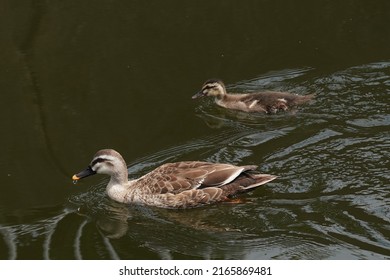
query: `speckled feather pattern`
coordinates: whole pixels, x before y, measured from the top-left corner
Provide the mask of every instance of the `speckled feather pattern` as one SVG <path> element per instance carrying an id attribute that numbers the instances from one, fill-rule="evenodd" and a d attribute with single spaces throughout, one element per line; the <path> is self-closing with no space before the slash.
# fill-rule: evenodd
<path id="1" fill-rule="evenodd" d="M 220 80 L 209 80 L 204 83 L 200 92 L 193 96 L 193 98 L 197 98 L 207 96 L 213 96 L 217 105 L 229 109 L 238 110 L 246 112 L 275 113 L 282 111 L 286 111 L 293 107 L 303 104 L 313 99 L 315 95 L 314 94 L 306 95 L 299 95 L 287 92 L 279 92 L 269 91 L 253 93 L 235 94 L 227 93 L 224 83 Z"/>
<path id="2" fill-rule="evenodd" d="M 307 95 L 303 96 L 285 92 L 260 92 L 262 93 L 240 94 L 225 94 L 220 97 L 216 99 L 216 103 L 220 106 L 225 108 L 239 110 L 247 112 L 277 113 L 279 111 L 287 111 L 291 108 L 305 103 L 311 100 L 315 95 Z"/>
<path id="3" fill-rule="evenodd" d="M 196 161 L 188 161 L 165 164 L 137 179 L 128 181 L 127 176 L 127 168 L 125 162 L 119 153 L 110 149 L 105 149 L 96 153 L 87 170 L 91 170 L 92 174 L 84 175 L 78 179 L 97 173 L 110 175 L 111 177 L 107 187 L 107 194 L 113 199 L 119 202 L 126 203 L 137 203 L 166 208 L 189 208 L 217 202 L 224 201 L 240 193 L 249 191 L 276 178 L 276 176 L 257 173 L 255 165 L 237 166 L 221 163 L 215 163 Z M 85 170 L 73 176 L 76 178 L 81 174 L 85 174 Z"/>
<path id="4" fill-rule="evenodd" d="M 232 196 L 242 192 L 248 191 L 252 186 L 267 182 L 275 178 L 275 176 L 258 174 L 250 174 L 247 172 L 255 170 L 256 166 L 235 166 L 227 164 L 212 163 L 206 162 L 192 162 L 169 163 L 161 166 L 130 184 L 130 190 L 125 199 L 129 202 L 135 202 L 169 208 L 193 207 L 225 200 Z"/>

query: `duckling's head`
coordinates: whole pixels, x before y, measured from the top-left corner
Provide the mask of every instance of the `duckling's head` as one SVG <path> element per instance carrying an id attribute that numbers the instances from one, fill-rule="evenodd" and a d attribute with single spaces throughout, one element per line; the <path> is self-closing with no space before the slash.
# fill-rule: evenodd
<path id="1" fill-rule="evenodd" d="M 75 182 L 83 178 L 96 174 L 103 174 L 108 175 L 112 177 L 118 178 L 118 179 L 122 177 L 127 178 L 127 169 L 126 164 L 122 156 L 116 151 L 112 149 L 104 149 L 98 151 L 94 156 L 89 166 L 84 170 L 72 176 L 72 178 Z"/>
<path id="2" fill-rule="evenodd" d="M 213 96 L 217 98 L 219 98 L 223 97 L 226 93 L 226 89 L 224 83 L 220 80 L 215 79 L 211 79 L 211 80 L 206 81 L 203 85 L 201 90 L 191 98 L 194 99 L 206 96 Z"/>

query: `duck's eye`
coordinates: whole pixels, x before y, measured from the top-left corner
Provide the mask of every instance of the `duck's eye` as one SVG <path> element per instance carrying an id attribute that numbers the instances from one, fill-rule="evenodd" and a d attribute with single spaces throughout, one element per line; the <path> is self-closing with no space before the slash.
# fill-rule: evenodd
<path id="1" fill-rule="evenodd" d="M 107 161 L 107 159 L 103 158 L 98 158 L 94 160 L 93 160 L 91 164 L 91 166 L 93 166 L 98 163 Z"/>

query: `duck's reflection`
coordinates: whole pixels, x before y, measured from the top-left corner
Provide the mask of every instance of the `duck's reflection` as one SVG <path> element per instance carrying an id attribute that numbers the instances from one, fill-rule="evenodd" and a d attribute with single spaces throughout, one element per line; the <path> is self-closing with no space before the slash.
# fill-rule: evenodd
<path id="1" fill-rule="evenodd" d="M 88 217 L 96 226 L 103 237 L 109 239 L 112 246 L 112 251 L 122 258 L 134 258 L 148 254 L 155 254 L 153 258 L 167 259 L 188 258 L 194 258 L 211 259 L 216 257 L 225 259 L 266 258 L 271 257 L 262 254 L 263 251 L 270 253 L 270 246 L 276 249 L 270 254 L 275 257 L 282 257 L 286 251 L 297 249 L 297 254 L 302 245 L 299 241 L 300 237 L 294 233 L 279 236 L 272 228 L 271 221 L 267 218 L 267 213 L 274 217 L 276 209 L 262 209 L 265 213 L 261 219 L 253 218 L 251 223 L 247 222 L 249 213 L 245 209 L 254 202 L 248 197 L 245 203 L 232 205 L 223 203 L 205 208 L 204 207 L 182 210 L 171 210 L 142 206 L 125 205 L 108 201 L 100 211 L 91 211 L 82 206 L 78 210 L 79 215 L 85 215 L 89 212 Z M 316 242 L 327 244 L 331 241 L 321 238 L 317 238 Z"/>
<path id="2" fill-rule="evenodd" d="M 227 259 L 235 255 L 240 256 L 246 251 L 241 246 L 225 247 L 225 243 L 240 239 L 243 235 L 242 228 L 228 221 L 221 221 L 221 215 L 232 205 L 226 204 L 191 209 L 181 210 L 172 210 L 133 205 L 126 205 L 108 201 L 99 211 L 94 211 L 85 206 L 78 207 L 78 214 L 88 217 L 89 221 L 95 224 L 102 237 L 109 239 L 114 251 L 120 255 L 125 256 L 129 253 L 127 249 L 142 255 L 152 252 L 162 259 L 187 258 L 200 257 L 206 259 L 212 258 L 215 253 L 226 255 Z M 122 249 L 123 243 L 128 245 L 126 250 Z"/>
<path id="3" fill-rule="evenodd" d="M 93 211 L 86 205 L 79 206 L 77 210 L 77 214 L 87 217 L 93 221 L 102 235 L 110 239 L 117 239 L 123 237 L 127 233 L 128 229 L 128 219 L 131 219 L 129 208 L 122 204 L 111 201 L 113 202 L 106 203 L 103 208 L 97 211 Z"/>
<path id="4" fill-rule="evenodd" d="M 224 225 L 218 225 L 215 221 L 215 211 L 201 211 L 201 209 L 175 210 L 171 210 L 156 208 L 151 208 L 144 206 L 132 206 L 111 202 L 104 205 L 104 209 L 97 211 L 91 211 L 86 204 L 78 207 L 77 214 L 88 217 L 90 221 L 95 223 L 102 235 L 110 239 L 118 239 L 126 235 L 131 227 L 133 231 L 130 235 L 134 234 L 135 229 L 153 224 L 160 225 L 159 229 L 162 230 L 166 225 L 169 229 L 174 225 L 194 230 L 212 232 L 238 232 L 242 230 Z"/>

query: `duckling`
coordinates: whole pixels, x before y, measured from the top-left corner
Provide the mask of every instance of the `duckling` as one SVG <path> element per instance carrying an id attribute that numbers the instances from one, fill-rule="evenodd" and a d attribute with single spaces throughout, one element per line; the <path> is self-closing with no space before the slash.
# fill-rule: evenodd
<path id="1" fill-rule="evenodd" d="M 230 109 L 248 112 L 276 113 L 279 111 L 286 111 L 290 108 L 307 102 L 314 98 L 314 94 L 303 96 L 298 95 L 286 92 L 275 92 L 271 91 L 243 94 L 231 94 L 227 93 L 225 85 L 221 80 L 211 79 L 204 83 L 201 90 L 191 98 L 194 99 L 206 96 L 214 96 L 216 104 L 222 107 Z"/>
<path id="2" fill-rule="evenodd" d="M 235 166 L 230 164 L 195 161 L 187 161 L 172 163 L 166 163 L 137 179 L 132 180 L 128 180 L 128 172 L 126 164 L 122 156 L 116 151 L 112 149 L 103 149 L 96 153 L 88 167 L 84 170 L 74 175 L 72 179 L 76 182 L 81 179 L 96 174 L 104 174 L 110 176 L 110 180 L 106 188 L 106 192 L 110 198 L 118 202 L 130 204 L 135 203 L 164 208 L 189 208 L 217 202 L 226 201 L 238 194 L 250 191 L 262 185 L 275 179 L 277 176 L 266 174 L 260 174 L 255 171 L 256 165 Z"/>

